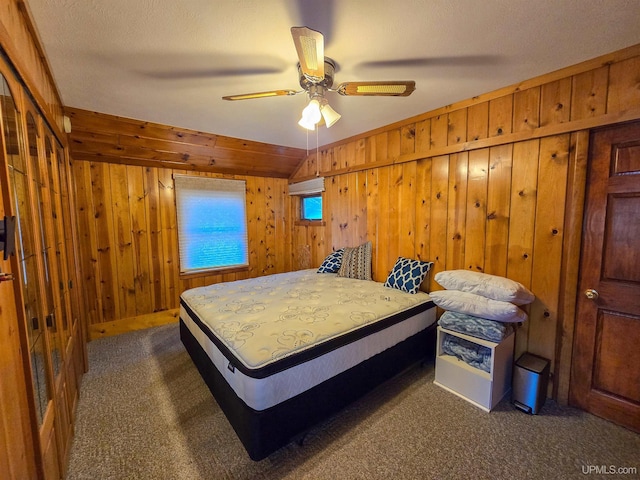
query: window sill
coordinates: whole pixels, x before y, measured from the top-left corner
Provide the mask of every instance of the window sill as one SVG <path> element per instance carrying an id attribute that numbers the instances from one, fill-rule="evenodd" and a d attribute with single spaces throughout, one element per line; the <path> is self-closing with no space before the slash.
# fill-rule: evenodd
<path id="1" fill-rule="evenodd" d="M 240 266 L 230 267 L 217 268 L 213 269 L 199 270 L 195 272 L 187 272 L 179 274 L 179 278 L 184 280 L 189 279 L 210 276 L 227 274 L 231 273 L 244 272 L 248 271 L 249 267 L 248 265 L 244 265 Z"/>
<path id="2" fill-rule="evenodd" d="M 326 226 L 326 222 L 322 220 L 296 220 L 295 223 L 296 226 Z"/>

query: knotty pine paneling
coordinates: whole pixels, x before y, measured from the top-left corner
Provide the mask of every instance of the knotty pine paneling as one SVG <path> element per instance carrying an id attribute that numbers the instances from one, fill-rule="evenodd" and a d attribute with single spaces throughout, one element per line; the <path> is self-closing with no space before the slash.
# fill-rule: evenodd
<path id="1" fill-rule="evenodd" d="M 64 112 L 71 118 L 72 128 L 70 135 L 71 157 L 87 161 L 116 163 L 126 165 L 150 166 L 195 171 L 204 171 L 227 174 L 288 178 L 298 167 L 306 154 L 305 150 L 268 144 L 179 128 L 67 107 Z M 315 165 L 305 165 L 299 172 L 305 176 L 315 173 Z M 344 158 L 354 157 L 350 153 L 354 146 L 346 145 Z"/>
<path id="2" fill-rule="evenodd" d="M 92 325 L 138 317 L 178 308 L 179 295 L 187 288 L 288 271 L 292 269 L 291 232 L 289 228 L 289 206 L 286 180 L 260 177 L 224 177 L 244 179 L 247 183 L 247 206 L 250 266 L 246 272 L 219 274 L 184 278 L 179 275 L 178 248 L 174 190 L 172 176 L 177 173 L 221 177 L 211 173 L 188 173 L 187 171 L 76 160 L 73 165 L 77 188 L 81 270 L 83 284 L 89 303 L 88 324 Z"/>
<path id="3" fill-rule="evenodd" d="M 551 359 L 554 371 L 562 372 L 563 378 L 552 379 L 560 401 L 567 401 L 570 355 L 564 355 L 555 366 L 556 352 L 570 352 L 575 298 L 567 296 L 578 276 L 574 258 L 568 260 L 565 236 L 572 245 L 579 244 L 581 210 L 572 198 L 582 198 L 585 188 L 584 175 L 575 173 L 581 155 L 572 155 L 571 137 L 576 131 L 584 143 L 588 137 L 588 128 L 640 118 L 640 94 L 636 84 L 640 73 L 640 45 L 591 61 L 427 113 L 321 149 L 321 158 L 340 158 L 340 162 L 321 162 L 320 171 L 329 186 L 324 194 L 326 226 L 294 227 L 294 242 L 310 242 L 310 235 L 323 235 L 328 240 L 312 259 L 312 266 L 318 266 L 329 251 L 362 243 L 363 239 L 349 225 L 349 212 L 366 208 L 366 238 L 374 244 L 373 270 L 376 281 L 384 281 L 399 254 L 435 262 L 424 290 L 441 288 L 432 278 L 440 270 L 462 268 L 505 276 L 520 282 L 537 294 L 535 302 L 525 308 L 530 318 L 517 331 L 516 356 L 527 350 Z M 344 155 L 365 140 L 365 164 Z M 358 183 L 358 193 L 342 189 L 357 172 L 364 172 L 365 184 Z M 579 231 L 563 232 L 564 225 L 570 225 Z M 299 173 L 292 178 L 305 179 Z"/>
<path id="4" fill-rule="evenodd" d="M 25 1 L 21 0 L 6 0 L 1 2 L 0 29 L 0 44 L 9 57 L 13 61 L 13 65 L 39 107 L 50 122 L 58 139 L 63 139 L 62 143 L 66 146 L 66 138 L 61 133 L 63 129 L 63 111 L 61 99 L 51 73 L 43 50 L 39 42 L 38 35 L 34 28 L 29 9 Z"/>

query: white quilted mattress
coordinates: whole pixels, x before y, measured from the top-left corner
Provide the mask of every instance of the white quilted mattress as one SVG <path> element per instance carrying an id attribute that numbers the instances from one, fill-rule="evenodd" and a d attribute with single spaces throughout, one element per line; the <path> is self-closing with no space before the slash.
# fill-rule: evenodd
<path id="1" fill-rule="evenodd" d="M 258 411 L 266 409 L 298 394 L 350 368 L 422 330 L 435 322 L 435 308 L 426 293 L 411 294 L 385 287 L 382 283 L 338 277 L 334 274 L 319 274 L 314 270 L 299 271 L 190 289 L 181 295 L 180 317 L 217 368 L 237 394 L 248 406 Z"/>

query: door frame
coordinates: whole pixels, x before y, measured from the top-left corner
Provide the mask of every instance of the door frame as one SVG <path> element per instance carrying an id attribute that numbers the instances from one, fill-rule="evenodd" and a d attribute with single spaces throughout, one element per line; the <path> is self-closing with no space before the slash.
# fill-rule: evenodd
<path id="1" fill-rule="evenodd" d="M 576 319 L 580 263 L 582 240 L 582 228 L 584 219 L 590 139 L 591 130 L 571 132 L 569 162 L 569 173 L 567 183 L 566 207 L 564 225 L 564 238 L 562 258 L 559 302 L 559 321 L 557 325 L 556 339 L 555 378 L 553 384 L 553 396 L 560 405 L 567 405 L 569 401 L 569 394 L 573 353 L 574 332 Z"/>

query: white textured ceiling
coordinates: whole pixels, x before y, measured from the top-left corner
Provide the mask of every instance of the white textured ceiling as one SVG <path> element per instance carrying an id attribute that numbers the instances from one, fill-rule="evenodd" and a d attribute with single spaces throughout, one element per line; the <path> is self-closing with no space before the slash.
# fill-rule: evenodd
<path id="1" fill-rule="evenodd" d="M 416 80 L 416 91 L 409 97 L 344 97 L 329 92 L 327 99 L 343 118 L 331 128 L 320 127 L 319 142 L 323 145 L 632 45 L 640 43 L 640 0 L 183 0 L 27 0 L 65 105 L 72 107 L 273 144 L 306 148 L 307 132 L 296 124 L 307 99 L 304 94 L 231 102 L 220 100 L 225 95 L 280 89 L 298 89 L 297 58 L 289 27 L 307 26 L 325 33 L 325 54 L 339 64 L 334 82 L 377 80 Z M 308 140 L 315 147 L 315 132 Z"/>

